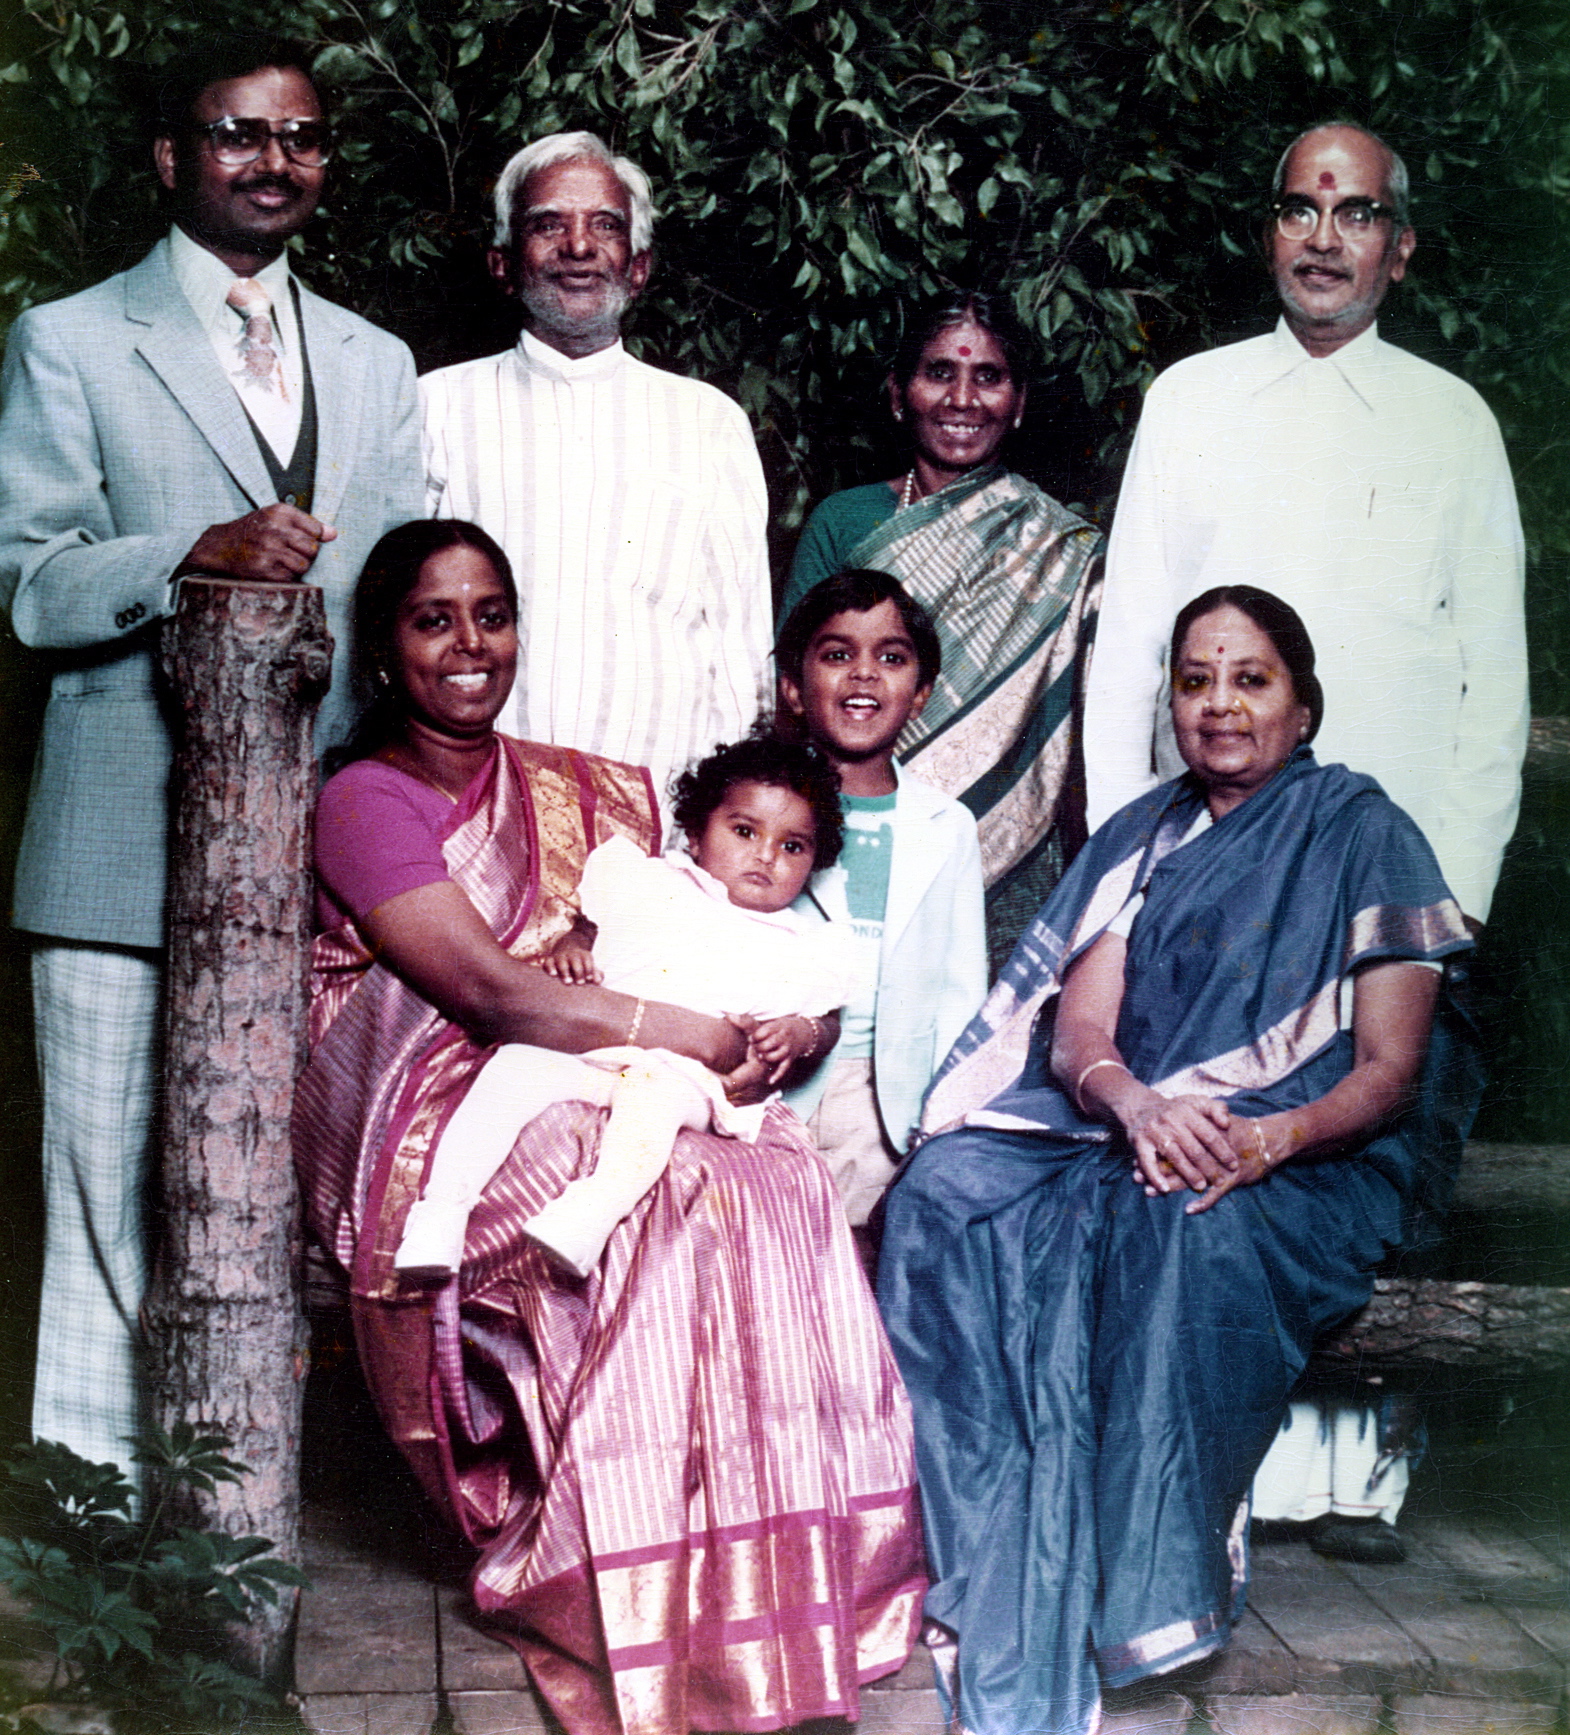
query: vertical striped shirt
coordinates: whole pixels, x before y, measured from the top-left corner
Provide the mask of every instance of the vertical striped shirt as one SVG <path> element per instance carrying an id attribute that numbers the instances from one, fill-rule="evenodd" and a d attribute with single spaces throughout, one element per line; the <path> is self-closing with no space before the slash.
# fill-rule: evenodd
<path id="1" fill-rule="evenodd" d="M 762 705 L 771 620 L 764 479 L 749 424 L 740 406 L 707 384 L 654 369 L 628 355 L 619 342 L 586 358 L 568 358 L 525 333 L 513 350 L 433 372 L 421 379 L 430 514 L 474 520 L 497 539 L 513 564 L 520 597 L 520 677 L 497 725 L 507 733 L 648 766 L 662 795 L 670 776 L 717 743 L 746 733 Z"/>

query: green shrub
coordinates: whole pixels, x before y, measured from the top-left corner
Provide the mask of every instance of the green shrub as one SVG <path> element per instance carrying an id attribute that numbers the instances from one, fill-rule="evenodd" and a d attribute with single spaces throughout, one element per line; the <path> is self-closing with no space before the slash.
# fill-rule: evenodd
<path id="1" fill-rule="evenodd" d="M 0 1582 L 28 1606 L 33 1623 L 57 1660 L 47 1696 L 89 1702 L 124 1714 L 125 1728 L 213 1731 L 283 1707 L 277 1695 L 223 1661 L 224 1633 L 262 1603 L 277 1603 L 279 1587 L 306 1583 L 299 1569 L 273 1556 L 267 1539 L 162 1526 L 167 1502 L 181 1490 L 212 1492 L 219 1482 L 237 1482 L 245 1468 L 228 1457 L 228 1439 L 181 1423 L 171 1436 L 149 1427 L 132 1456 L 150 1470 L 155 1493 L 144 1515 L 133 1518 L 135 1490 L 116 1464 L 92 1464 L 57 1442 L 19 1446 L 2 1466 L 8 1535 L 0 1538 Z"/>

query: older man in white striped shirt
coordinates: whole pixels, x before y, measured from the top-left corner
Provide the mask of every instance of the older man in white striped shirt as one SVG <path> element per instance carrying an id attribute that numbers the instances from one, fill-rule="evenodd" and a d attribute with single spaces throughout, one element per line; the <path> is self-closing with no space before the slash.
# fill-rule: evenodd
<path id="1" fill-rule="evenodd" d="M 436 371 L 422 379 L 429 508 L 433 515 L 474 519 L 498 539 L 515 567 L 521 607 L 519 680 L 498 724 L 505 732 L 649 766 L 662 797 L 669 777 L 717 742 L 746 732 L 762 705 L 771 622 L 764 481 L 750 427 L 741 407 L 707 384 L 655 369 L 628 355 L 618 335 L 623 315 L 650 276 L 653 211 L 649 182 L 640 169 L 587 132 L 538 139 L 510 159 L 497 182 L 492 274 L 524 303 L 524 329 L 516 346 L 504 353 Z"/>

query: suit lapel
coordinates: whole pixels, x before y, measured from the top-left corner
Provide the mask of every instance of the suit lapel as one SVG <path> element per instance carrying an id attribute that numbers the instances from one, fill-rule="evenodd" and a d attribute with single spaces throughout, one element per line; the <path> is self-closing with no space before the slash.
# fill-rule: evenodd
<path id="1" fill-rule="evenodd" d="M 325 523 L 335 523 L 345 495 L 348 479 L 352 473 L 364 400 L 364 371 L 357 361 L 353 329 L 337 308 L 301 286 L 300 309 L 316 398 L 318 445 L 312 513 Z"/>
<path id="2" fill-rule="evenodd" d="M 223 376 L 207 336 L 173 274 L 161 244 L 126 277 L 127 319 L 146 328 L 136 347 L 140 355 L 175 398 L 242 491 L 256 507 L 274 502 L 275 494 L 255 437 L 232 386 Z"/>
<path id="3" fill-rule="evenodd" d="M 886 956 L 899 941 L 943 863 L 944 853 L 934 846 L 939 809 L 928 790 L 897 772 L 900 782 L 895 814 L 895 836 L 882 942 Z"/>

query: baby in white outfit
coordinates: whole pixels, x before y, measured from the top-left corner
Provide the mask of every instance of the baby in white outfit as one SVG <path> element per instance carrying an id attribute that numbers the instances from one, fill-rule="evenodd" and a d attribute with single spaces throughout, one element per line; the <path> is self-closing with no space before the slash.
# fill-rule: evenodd
<path id="1" fill-rule="evenodd" d="M 714 1017 L 743 1016 L 757 1022 L 751 1040 L 779 1077 L 800 1060 L 827 1052 L 838 1034 L 823 1018 L 840 1007 L 848 993 L 851 944 L 839 926 L 801 917 L 789 908 L 814 871 L 836 860 L 842 835 L 835 773 L 814 749 L 756 737 L 718 750 L 677 781 L 675 811 L 692 859 L 648 857 L 626 838 L 613 837 L 590 854 L 579 886 L 580 907 L 586 920 L 560 940 L 542 967 L 566 982 L 596 982 L 639 999 L 628 1035 L 635 1044 L 644 1000 L 668 1003 Z M 667 1051 L 623 1046 L 578 1055 L 507 1043 L 481 1069 L 438 1141 L 421 1198 L 409 1213 L 394 1265 L 410 1277 L 446 1279 L 459 1269 L 470 1211 L 528 1123 L 556 1101 L 575 1100 L 611 1108 L 594 1171 L 573 1181 L 525 1226 L 525 1233 L 579 1277 L 595 1269 L 611 1232 L 664 1172 L 678 1131 L 685 1127 L 756 1140 L 766 1107 L 731 1105 L 720 1078 L 694 1059 Z"/>

